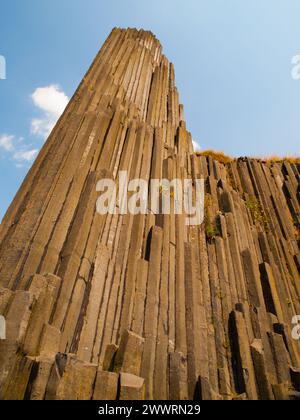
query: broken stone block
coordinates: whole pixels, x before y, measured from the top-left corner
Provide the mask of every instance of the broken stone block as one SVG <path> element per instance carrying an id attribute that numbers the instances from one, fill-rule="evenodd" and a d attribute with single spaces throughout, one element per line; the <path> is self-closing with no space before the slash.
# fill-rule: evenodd
<path id="1" fill-rule="evenodd" d="M 291 366 L 290 371 L 291 381 L 294 388 L 298 391 L 300 391 L 300 370 L 292 367 Z"/>
<path id="2" fill-rule="evenodd" d="M 48 274 L 44 276 L 35 275 L 29 288 L 36 298 L 29 321 L 28 327 L 25 338 L 23 348 L 25 353 L 32 356 L 38 356 L 38 352 L 40 345 L 41 335 L 43 331 L 44 324 L 49 322 L 53 307 L 56 301 L 61 281 L 60 277 Z"/>
<path id="3" fill-rule="evenodd" d="M 125 331 L 122 336 L 120 345 L 119 349 L 116 354 L 114 362 L 114 370 L 116 373 L 123 372 L 138 376 L 140 375 L 142 358 L 143 354 L 145 340 L 141 337 L 134 333 L 130 331 Z"/>
<path id="4" fill-rule="evenodd" d="M 118 389 L 119 375 L 112 372 L 98 371 L 97 373 L 96 380 L 93 397 L 93 400 L 97 400 L 101 401 L 108 400 L 117 400 L 118 393 Z"/>
<path id="5" fill-rule="evenodd" d="M 266 368 L 264 357 L 263 345 L 261 340 L 255 339 L 251 345 L 251 353 L 254 366 L 255 373 L 259 394 L 260 400 L 270 400 L 274 399 L 272 390 L 267 373 Z"/>
<path id="6" fill-rule="evenodd" d="M 34 360 L 28 357 L 18 354 L 15 360 L 15 362 L 10 371 L 4 384 L 1 388 L 0 399 L 5 400 L 24 400 L 25 394 L 31 373 L 32 365 L 33 367 Z"/>
<path id="7" fill-rule="evenodd" d="M 40 274 L 35 274 L 35 275 L 31 277 L 28 284 L 26 288 L 32 295 L 37 301 L 40 295 L 47 287 L 47 282 L 46 277 Z"/>
<path id="8" fill-rule="evenodd" d="M 36 359 L 34 363 L 29 381 L 29 384 L 26 391 L 26 399 L 35 400 L 44 400 L 46 392 L 47 385 L 51 372 L 51 370 L 54 364 L 54 358 L 52 359 L 43 357 L 39 357 L 41 358 Z"/>
<path id="9" fill-rule="evenodd" d="M 52 357 L 54 358 L 59 351 L 60 342 L 61 336 L 61 332 L 56 328 L 48 324 L 44 324 L 43 330 L 42 330 L 38 353 L 39 353 L 40 356 L 46 357 Z"/>
<path id="10" fill-rule="evenodd" d="M 242 313 L 234 310 L 230 315 L 230 334 L 232 353 L 234 357 L 235 375 L 236 387 L 239 393 L 247 393 L 247 397 L 251 400 L 256 400 L 257 398 L 256 380 L 255 376 L 253 363 L 251 355 L 245 320 Z"/>
<path id="11" fill-rule="evenodd" d="M 268 333 L 268 336 L 273 356 L 275 362 L 276 374 L 277 372 L 278 383 L 290 383 L 289 365 L 289 360 L 287 351 L 284 343 L 283 338 L 280 334 Z"/>
<path id="12" fill-rule="evenodd" d="M 28 292 L 19 290 L 15 292 L 12 297 L 11 302 L 7 311 L 6 316 L 6 334 L 7 340 L 15 341 L 19 343 L 22 342 L 26 332 L 31 314 L 32 295 Z"/>
<path id="13" fill-rule="evenodd" d="M 112 372 L 114 369 L 115 357 L 119 348 L 118 346 L 114 344 L 111 344 L 107 346 L 104 358 L 102 367 L 103 371 L 105 371 Z"/>
<path id="14" fill-rule="evenodd" d="M 93 393 L 93 388 L 97 370 L 97 366 L 95 365 L 80 361 L 75 356 L 71 356 L 68 361 L 65 368 L 63 375 L 58 385 L 56 395 L 56 400 L 91 400 Z"/>
<path id="15" fill-rule="evenodd" d="M 17 359 L 17 354 L 18 346 L 17 342 L 6 339 L 7 340 L 0 340 L 0 400 L 3 399 L 2 394 L 4 386 L 6 382 L 9 377 L 10 372 L 12 371 Z"/>
<path id="16" fill-rule="evenodd" d="M 69 359 L 71 356 L 66 354 L 58 353 L 55 358 L 55 360 L 51 370 L 45 393 L 45 400 L 55 400 L 58 386 L 63 375 L 67 364 Z"/>
<path id="17" fill-rule="evenodd" d="M 267 311 L 271 313 L 276 316 L 279 322 L 282 323 L 284 318 L 281 306 L 281 302 L 272 270 L 272 269 L 268 263 L 260 264 L 261 282 L 263 290 Z"/>
<path id="18" fill-rule="evenodd" d="M 120 400 L 134 400 L 136 401 L 145 399 L 145 380 L 142 378 L 131 374 L 125 373 L 121 373 L 120 376 Z"/>
<path id="19" fill-rule="evenodd" d="M 16 291 L 11 295 L 10 302 L 6 311 L 6 340 L 0 340 L 0 398 L 3 399 L 8 395 L 12 395 L 11 382 L 15 379 L 12 379 L 17 372 L 18 367 L 20 364 L 20 356 L 18 353 L 19 348 L 23 340 L 28 324 L 32 299 L 32 295 L 28 292 L 22 291 Z M 23 374 L 26 382 L 26 370 Z M 14 380 L 20 381 L 20 376 Z M 20 395 L 21 391 L 18 391 L 18 396 Z"/>

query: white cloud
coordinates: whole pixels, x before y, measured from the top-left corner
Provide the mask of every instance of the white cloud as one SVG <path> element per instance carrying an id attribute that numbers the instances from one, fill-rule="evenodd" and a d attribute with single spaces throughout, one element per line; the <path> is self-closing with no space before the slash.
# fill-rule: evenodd
<path id="1" fill-rule="evenodd" d="M 55 125 L 56 120 L 54 120 L 45 118 L 43 119 L 33 119 L 31 122 L 31 133 L 35 135 L 40 136 L 46 139 L 48 137 Z"/>
<path id="2" fill-rule="evenodd" d="M 58 119 L 61 115 L 66 107 L 69 101 L 69 99 L 66 94 L 62 91 L 58 85 L 50 85 L 45 87 L 40 87 L 35 90 L 31 96 L 33 102 L 35 106 L 41 110 L 43 114 L 41 118 L 36 118 L 32 119 L 31 124 L 31 130 L 32 134 L 45 138 L 49 135 L 56 123 Z"/>
<path id="3" fill-rule="evenodd" d="M 29 162 L 33 161 L 36 157 L 39 151 L 36 149 L 32 149 L 34 150 L 22 150 L 18 151 L 13 155 L 13 159 L 18 162 Z"/>
<path id="4" fill-rule="evenodd" d="M 192 141 L 195 152 L 197 152 L 201 150 L 202 149 L 198 142 L 197 142 L 194 140 Z"/>
<path id="5" fill-rule="evenodd" d="M 58 85 L 52 85 L 35 89 L 31 97 L 34 104 L 40 111 L 42 113 L 40 118 L 33 118 L 31 121 L 31 133 L 44 139 L 50 134 L 50 133 L 60 116 L 63 112 L 69 101 L 69 99 L 66 94 L 62 91 Z M 3 156 L 12 160 L 17 168 L 22 168 L 35 159 L 39 151 L 34 145 L 26 144 L 23 137 L 17 137 L 13 135 L 0 134 L 0 150 L 3 154 Z"/>
<path id="6" fill-rule="evenodd" d="M 4 152 L 4 156 L 8 157 L 15 162 L 15 166 L 19 168 L 22 167 L 24 163 L 29 163 L 34 160 L 38 153 L 38 149 L 28 149 L 24 143 L 24 138 L 22 137 L 17 138 L 13 135 L 8 135 L 4 134 L 0 136 L 0 147 Z"/>
<path id="7" fill-rule="evenodd" d="M 13 142 L 14 138 L 14 136 L 12 135 L 7 135 L 5 134 L 0 136 L 0 148 L 1 148 L 8 152 L 13 150 L 14 148 Z"/>

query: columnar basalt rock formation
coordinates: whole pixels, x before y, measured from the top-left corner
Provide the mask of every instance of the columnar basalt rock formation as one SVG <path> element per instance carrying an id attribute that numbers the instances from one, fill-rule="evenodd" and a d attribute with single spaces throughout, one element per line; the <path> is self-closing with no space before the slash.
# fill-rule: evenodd
<path id="1" fill-rule="evenodd" d="M 7 338 L 0 341 L 0 399 L 124 399 L 227 399 L 291 399 L 299 397 L 300 342 L 292 338 L 292 318 L 300 313 L 299 192 L 299 165 L 283 162 L 271 163 L 243 158 L 225 164 L 194 154 L 191 135 L 187 130 L 175 83 L 173 66 L 162 53 L 161 45 L 151 33 L 143 31 L 114 29 L 102 48 L 39 155 L 1 224 L 0 237 L 0 312 L 6 319 Z M 96 212 L 97 180 L 109 177 L 117 180 L 120 172 L 127 170 L 131 178 L 205 179 L 205 222 L 199 226 L 185 226 L 185 214 L 153 215 L 101 215 Z"/>

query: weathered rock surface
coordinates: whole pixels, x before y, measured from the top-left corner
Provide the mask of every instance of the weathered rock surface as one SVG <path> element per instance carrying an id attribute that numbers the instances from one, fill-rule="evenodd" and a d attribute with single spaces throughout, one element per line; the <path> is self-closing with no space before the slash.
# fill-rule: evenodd
<path id="1" fill-rule="evenodd" d="M 292 338 L 292 318 L 300 312 L 299 240 L 300 230 L 299 165 L 288 162 L 267 162 L 245 158 L 222 164 L 210 157 L 194 155 L 191 134 L 187 131 L 176 85 L 173 66 L 162 53 L 161 45 L 151 32 L 115 28 L 106 41 L 36 160 L 0 226 L 0 313 L 7 322 L 7 339 L 0 342 L 0 399 L 11 399 L 189 399 L 297 399 L 299 394 L 300 342 Z M 153 178 L 205 180 L 205 221 L 199 226 L 186 226 L 185 215 L 173 214 L 101 215 L 96 212 L 97 182 L 103 177 L 118 180 L 120 171 L 128 171 L 130 179 L 141 178 L 147 180 Z M 173 195 L 170 206 L 173 210 L 176 203 Z"/>

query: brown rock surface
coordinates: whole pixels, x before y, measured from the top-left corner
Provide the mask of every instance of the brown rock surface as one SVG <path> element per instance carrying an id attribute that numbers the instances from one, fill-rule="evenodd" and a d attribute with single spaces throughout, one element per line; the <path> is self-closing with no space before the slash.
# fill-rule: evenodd
<path id="1" fill-rule="evenodd" d="M 115 28 L 106 41 L 40 153 L 9 209 L 0 226 L 0 313 L 6 320 L 7 340 L 0 340 L 0 398 L 5 399 L 162 399 L 169 400 L 198 398 L 235 400 L 256 399 L 294 399 L 299 391 L 300 341 L 292 338 L 292 320 L 300 311 L 299 240 L 300 236 L 299 191 L 300 166 L 289 161 L 264 161 L 250 158 L 230 159 L 225 163 L 193 153 L 192 136 L 188 131 L 175 82 L 174 67 L 162 53 L 162 46 L 152 33 L 141 30 Z M 174 214 L 175 197 L 170 197 L 171 214 L 97 214 L 97 182 L 103 178 L 119 179 L 121 171 L 127 171 L 130 179 L 140 178 L 193 179 L 202 178 L 205 182 L 205 220 L 201 226 L 186 226 L 185 215 Z"/>

